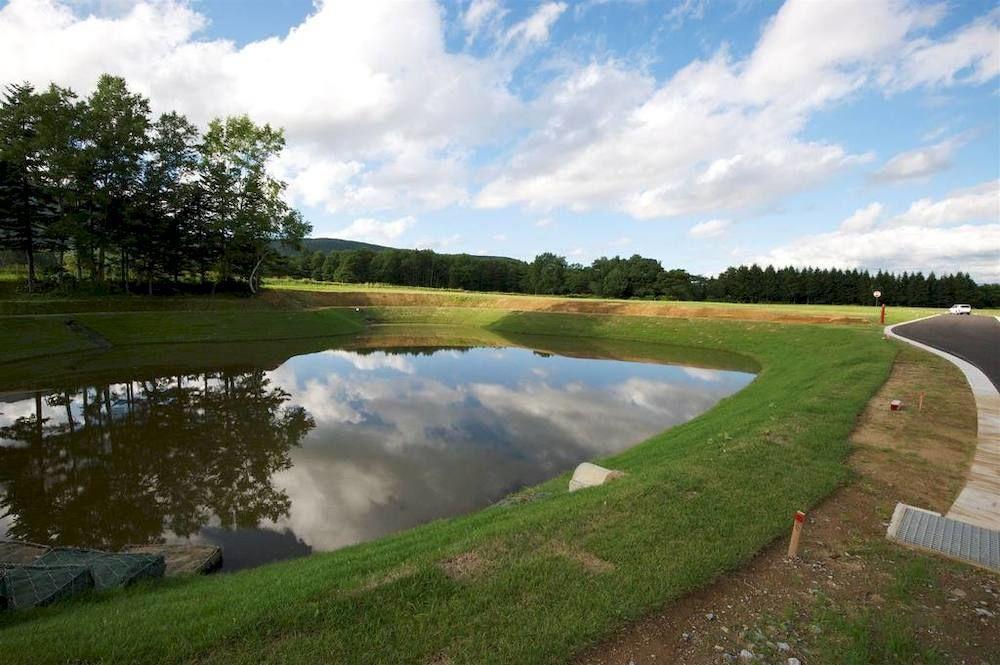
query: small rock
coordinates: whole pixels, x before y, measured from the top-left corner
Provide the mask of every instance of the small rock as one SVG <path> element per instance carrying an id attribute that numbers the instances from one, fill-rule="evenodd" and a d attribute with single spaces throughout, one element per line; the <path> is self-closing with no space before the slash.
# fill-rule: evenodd
<path id="1" fill-rule="evenodd" d="M 720 645 L 714 645 L 714 647 L 713 647 L 716 652 L 723 652 L 724 650 L 724 648 Z"/>
<path id="2" fill-rule="evenodd" d="M 778 651 L 785 652 L 789 651 L 790 650 L 790 646 L 788 643 L 784 642 L 779 642 L 778 641 L 777 646 Z"/>
<path id="3" fill-rule="evenodd" d="M 737 659 L 736 658 L 733 654 L 726 652 L 725 654 L 724 652 L 722 657 L 724 661 L 729 662 L 733 662 Z"/>
<path id="4" fill-rule="evenodd" d="M 692 638 L 691 637 L 690 633 L 686 632 L 682 633 L 682 638 L 684 641 L 688 641 Z"/>
<path id="5" fill-rule="evenodd" d="M 952 597 L 961 598 L 965 598 L 967 594 L 963 589 L 955 588 L 951 590 Z"/>
<path id="6" fill-rule="evenodd" d="M 982 617 L 993 617 L 994 613 L 984 608 L 975 608 L 975 615 Z"/>
<path id="7" fill-rule="evenodd" d="M 789 657 L 787 661 L 787 665 L 801 665 L 801 661 L 797 658 L 793 657 Z"/>
<path id="8" fill-rule="evenodd" d="M 709 621 L 713 621 L 716 619 L 716 615 L 713 613 L 706 613 L 705 618 Z"/>
<path id="9" fill-rule="evenodd" d="M 753 652 L 747 649 L 742 649 L 739 654 L 739 658 L 741 661 L 748 662 L 753 660 L 754 656 Z"/>

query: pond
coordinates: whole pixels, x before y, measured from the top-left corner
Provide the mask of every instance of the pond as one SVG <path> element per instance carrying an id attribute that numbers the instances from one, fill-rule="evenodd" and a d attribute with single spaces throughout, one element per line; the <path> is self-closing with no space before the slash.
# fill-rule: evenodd
<path id="1" fill-rule="evenodd" d="M 581 357 L 572 352 L 550 353 L 515 347 L 426 347 L 418 348 L 337 348 L 297 355 L 270 366 L 120 372 L 117 378 L 63 380 L 44 390 L 0 394 L 0 538 L 117 549 L 129 543 L 192 542 L 222 545 L 227 571 L 370 540 L 438 518 L 469 513 L 588 461 L 619 452 L 669 427 L 690 420 L 751 382 L 753 373 L 690 366 Z"/>

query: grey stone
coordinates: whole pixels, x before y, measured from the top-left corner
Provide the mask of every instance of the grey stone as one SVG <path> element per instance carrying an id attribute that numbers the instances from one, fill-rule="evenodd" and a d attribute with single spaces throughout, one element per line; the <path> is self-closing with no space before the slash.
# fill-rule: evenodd
<path id="1" fill-rule="evenodd" d="M 739 654 L 740 661 L 748 662 L 753 660 L 754 656 L 753 652 L 747 649 L 742 649 Z"/>
<path id="2" fill-rule="evenodd" d="M 784 642 L 778 642 L 776 646 L 777 646 L 778 651 L 785 652 L 790 650 L 790 646 L 788 643 Z"/>

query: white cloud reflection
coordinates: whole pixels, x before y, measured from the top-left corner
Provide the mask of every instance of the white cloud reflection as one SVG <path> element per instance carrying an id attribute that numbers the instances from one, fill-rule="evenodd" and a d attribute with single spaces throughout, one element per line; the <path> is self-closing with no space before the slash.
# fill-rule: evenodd
<path id="1" fill-rule="evenodd" d="M 287 529 L 316 550 L 329 550 L 366 540 L 440 517 L 471 511 L 525 485 L 535 484 L 584 460 L 602 457 L 629 447 L 670 426 L 695 417 L 750 380 L 748 375 L 695 368 L 658 367 L 660 376 L 631 376 L 635 363 L 607 363 L 601 378 L 574 376 L 574 364 L 593 361 L 560 357 L 541 359 L 522 349 L 441 352 L 439 358 L 460 358 L 496 373 L 496 381 L 466 381 L 447 369 L 409 362 L 407 356 L 398 356 L 412 373 L 373 374 L 369 366 L 396 368 L 389 355 L 375 359 L 343 351 L 326 353 L 340 362 L 335 370 L 297 383 L 280 368 L 271 374 L 317 420 L 317 427 L 292 454 L 292 467 L 273 478 L 292 498 L 290 515 L 271 526 L 278 531 Z M 345 365 L 360 371 L 340 371 Z"/>

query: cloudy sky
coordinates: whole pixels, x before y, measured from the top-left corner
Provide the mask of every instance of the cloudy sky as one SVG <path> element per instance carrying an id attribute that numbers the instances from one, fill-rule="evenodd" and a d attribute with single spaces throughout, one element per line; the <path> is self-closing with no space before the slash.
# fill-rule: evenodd
<path id="1" fill-rule="evenodd" d="M 60 82 L 86 95 L 102 71 L 122 75 L 151 98 L 155 110 L 178 109 L 203 125 L 213 116 L 241 113 L 285 128 L 289 148 L 273 169 L 289 182 L 289 195 L 322 236 L 348 237 L 382 244 L 522 257 L 550 250 L 584 263 L 603 255 L 640 253 L 703 274 L 743 261 L 970 272 L 979 280 L 1000 281 L 1000 89 L 1000 11 L 990 1 L 801 0 L 584 0 L 573 2 L 380 0 L 0 0 L 0 81 Z"/>

